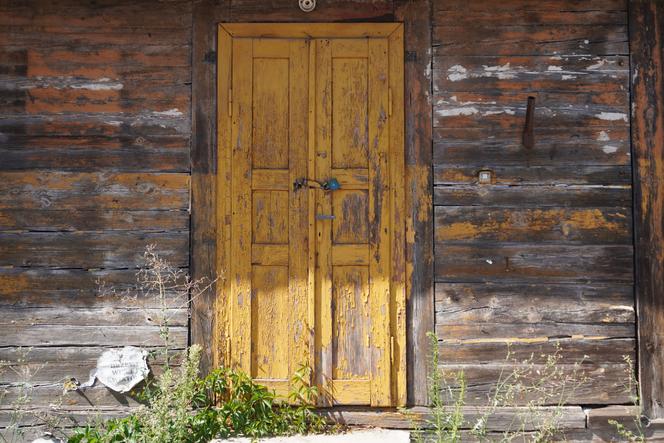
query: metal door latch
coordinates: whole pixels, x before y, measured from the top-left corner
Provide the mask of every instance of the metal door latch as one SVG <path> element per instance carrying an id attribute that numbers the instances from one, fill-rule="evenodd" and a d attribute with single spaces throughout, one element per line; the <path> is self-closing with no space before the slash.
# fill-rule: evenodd
<path id="1" fill-rule="evenodd" d="M 318 220 L 334 220 L 335 218 L 335 216 L 334 215 L 322 214 L 316 214 L 315 218 Z"/>
<path id="2" fill-rule="evenodd" d="M 304 178 L 304 177 L 295 180 L 293 184 L 293 189 L 296 191 L 305 187 L 317 189 L 321 189 L 327 191 L 333 191 L 341 189 L 341 185 L 336 178 L 329 178 L 328 180 L 322 181 L 312 179 Z M 311 182 L 316 184 L 319 186 L 311 186 Z"/>

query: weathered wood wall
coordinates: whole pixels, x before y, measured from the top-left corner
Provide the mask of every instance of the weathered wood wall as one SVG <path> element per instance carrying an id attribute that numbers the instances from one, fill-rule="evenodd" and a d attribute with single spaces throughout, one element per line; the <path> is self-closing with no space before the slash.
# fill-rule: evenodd
<path id="1" fill-rule="evenodd" d="M 434 0 L 430 16 L 428 2 L 368 0 L 324 2 L 309 16 L 297 11 L 294 0 L 162 1 L 4 0 L 0 10 L 0 360 L 16 361 L 17 346 L 33 347 L 27 358 L 34 368 L 49 363 L 36 374 L 35 399 L 45 406 L 61 393 L 61 378 L 72 376 L 84 381 L 102 349 L 128 344 L 159 345 L 158 332 L 143 304 L 96 296 L 98 278 L 120 288 L 131 287 L 145 245 L 152 243 L 180 267 L 203 262 L 197 274 L 203 275 L 214 268 L 214 212 L 200 212 L 192 219 L 194 251 L 189 254 L 190 187 L 194 206 L 215 196 L 207 191 L 214 183 L 214 27 L 207 26 L 220 21 L 412 21 L 421 27 L 406 28 L 407 116 L 407 189 L 430 189 L 433 168 L 433 219 L 429 200 L 409 201 L 408 255 L 416 258 L 410 282 L 415 291 L 408 309 L 428 306 L 431 271 L 435 279 L 435 320 L 444 366 L 464 369 L 470 382 L 469 403 L 480 403 L 503 365 L 508 341 L 516 359 L 561 347 L 567 369 L 586 354 L 583 367 L 592 382 L 571 401 L 587 404 L 629 402 L 623 387 L 626 367 L 622 355 L 635 356 L 635 323 L 632 268 L 631 177 L 629 130 L 629 72 L 626 0 Z M 65 396 L 65 407 L 117 407 L 132 401 L 97 388 Z M 197 304 L 193 341 L 203 341 L 214 329 L 209 317 L 213 295 Z M 527 98 L 536 97 L 535 148 L 520 146 Z M 179 312 L 173 330 L 180 347 L 187 343 L 187 317 Z M 409 319 L 410 332 L 421 342 L 428 327 L 426 316 Z M 409 375 L 411 400 L 421 402 L 425 395 L 423 379 Z M 493 171 L 495 183 L 479 186 L 476 175 L 481 168 Z M 424 369 L 423 358 L 411 350 L 409 364 Z M 431 236 L 435 238 L 435 267 L 427 245 Z M 0 380 L 12 384 L 19 380 L 10 370 Z M 433 110 L 433 161 L 428 141 Z M 432 82 L 433 108 L 424 106 Z M 10 386 L 6 404 L 17 391 Z"/>
<path id="2" fill-rule="evenodd" d="M 491 1 L 440 0 L 434 3 L 433 32 L 435 263 L 436 327 L 445 368 L 464 370 L 469 381 L 469 402 L 485 403 L 487 391 L 504 367 L 509 343 L 514 357 L 520 361 L 534 353 L 537 364 L 544 363 L 539 355 L 560 346 L 564 370 L 572 372 L 574 362 L 584 359 L 583 370 L 590 380 L 570 401 L 591 404 L 629 402 L 629 393 L 625 391 L 626 369 L 622 356 L 635 357 L 635 321 L 633 291 L 631 188 L 629 125 L 629 69 L 626 0 Z M 534 148 L 526 149 L 521 143 L 528 95 L 536 98 Z M 493 184 L 478 185 L 478 170 L 492 170 Z"/>
<path id="3" fill-rule="evenodd" d="M 58 2 L 10 0 L 0 2 L 0 360 L 15 362 L 0 375 L 7 396 L 1 402 L 6 409 L 17 396 L 23 369 L 31 372 L 33 406 L 42 406 L 59 403 L 64 379 L 72 377 L 84 382 L 104 348 L 128 345 L 161 346 L 152 300 L 128 300 L 117 297 L 98 297 L 97 280 L 120 289 L 131 288 L 146 245 L 151 244 L 178 267 L 188 268 L 189 230 L 190 56 L 191 2 L 163 2 L 119 0 L 93 2 L 68 0 Z M 118 407 L 132 402 L 121 395 L 115 396 L 102 386 L 86 390 L 83 396 L 73 391 L 62 398 L 62 407 Z M 187 344 L 188 320 L 185 310 L 173 309 L 171 334 L 176 348 Z M 19 353 L 27 352 L 26 362 L 17 362 Z"/>
<path id="4" fill-rule="evenodd" d="M 630 35 L 633 103 L 632 110 L 632 147 L 634 154 L 635 194 L 636 280 L 636 294 L 639 331 L 639 369 L 641 397 L 646 414 L 652 418 L 664 419 L 664 352 L 662 338 L 664 334 L 664 109 L 664 62 L 663 58 L 664 16 L 664 3 L 632 0 L 630 4 Z"/>

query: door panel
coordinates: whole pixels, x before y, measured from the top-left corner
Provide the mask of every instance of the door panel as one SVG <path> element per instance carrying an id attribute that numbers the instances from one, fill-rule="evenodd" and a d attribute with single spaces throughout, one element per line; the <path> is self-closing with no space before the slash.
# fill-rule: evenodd
<path id="1" fill-rule="evenodd" d="M 234 39 L 233 44 L 232 90 L 233 94 L 231 192 L 232 199 L 230 280 L 231 302 L 231 362 L 260 382 L 273 388 L 280 394 L 287 395 L 289 378 L 300 364 L 308 364 L 310 341 L 304 332 L 309 330 L 307 315 L 312 291 L 308 290 L 308 198 L 309 194 L 294 191 L 290 183 L 307 172 L 307 139 L 308 99 L 307 84 L 298 79 L 308 77 L 308 42 L 300 40 Z"/>
<path id="2" fill-rule="evenodd" d="M 388 117 L 387 39 L 317 40 L 316 80 L 319 87 L 315 97 L 319 102 L 316 119 L 317 147 L 316 176 L 325 179 L 337 174 L 344 177 L 366 170 L 367 182 L 351 184 L 354 189 L 346 190 L 342 179 L 340 191 L 317 193 L 318 213 L 333 215 L 332 222 L 320 223 L 317 236 L 319 297 L 322 311 L 331 315 L 321 315 L 321 381 L 336 403 L 391 405 L 390 286 L 389 178 L 388 161 L 389 146 Z M 354 266 L 337 265 L 332 258 L 334 249 L 343 245 L 367 260 Z M 352 384 L 353 398 L 347 398 L 342 392 Z"/>
<path id="3" fill-rule="evenodd" d="M 290 378 L 302 363 L 313 367 L 313 381 L 324 395 L 321 404 L 392 406 L 405 402 L 405 324 L 404 320 L 405 286 L 403 200 L 403 77 L 401 28 L 396 25 L 394 33 L 373 38 L 264 38 L 254 37 L 228 38 L 230 72 L 228 85 L 220 78 L 220 89 L 228 86 L 230 135 L 220 137 L 220 159 L 227 159 L 218 183 L 229 211 L 218 232 L 230 249 L 220 269 L 226 276 L 223 287 L 228 314 L 220 329 L 229 338 L 226 363 L 241 369 L 284 396 L 288 392 Z M 302 178 L 323 181 L 336 177 L 342 188 L 327 192 L 310 180 L 311 187 L 293 185 Z M 394 113 L 394 96 L 400 103 Z M 244 25 L 243 34 L 253 25 Z"/>

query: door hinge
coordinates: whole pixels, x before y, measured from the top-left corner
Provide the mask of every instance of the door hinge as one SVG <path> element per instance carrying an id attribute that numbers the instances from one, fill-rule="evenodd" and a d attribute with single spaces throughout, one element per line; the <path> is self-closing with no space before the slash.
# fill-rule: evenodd
<path id="1" fill-rule="evenodd" d="M 393 365 L 394 361 L 394 336 L 390 336 L 390 361 Z"/>
<path id="2" fill-rule="evenodd" d="M 232 90 L 230 87 L 228 90 L 228 114 L 229 116 L 232 115 Z"/>
<path id="3" fill-rule="evenodd" d="M 388 116 L 392 116 L 393 110 L 393 103 L 392 88 L 388 88 Z"/>

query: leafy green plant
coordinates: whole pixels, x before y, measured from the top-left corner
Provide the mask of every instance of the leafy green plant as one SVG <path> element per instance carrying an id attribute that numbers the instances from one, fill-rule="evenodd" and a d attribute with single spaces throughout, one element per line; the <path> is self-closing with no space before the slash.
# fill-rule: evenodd
<path id="1" fill-rule="evenodd" d="M 290 391 L 288 397 L 290 404 L 282 407 L 281 411 L 284 421 L 290 423 L 288 433 L 293 434 L 299 434 L 323 432 L 327 428 L 327 424 L 324 418 L 314 413 L 313 409 L 319 397 L 319 393 L 316 386 L 311 385 L 312 373 L 311 367 L 303 363 L 294 373 L 290 381 Z"/>
<path id="2" fill-rule="evenodd" d="M 287 399 L 280 399 L 266 387 L 255 383 L 246 373 L 228 368 L 218 368 L 202 379 L 196 375 L 201 351 L 199 346 L 192 346 L 180 370 L 168 368 L 141 394 L 147 403 L 130 416 L 78 429 L 70 439 L 69 443 L 108 443 L 124 441 L 140 443 L 191 443 L 238 436 L 254 438 L 277 435 L 301 434 L 326 431 L 327 425 L 323 418 L 314 413 L 313 406 L 317 399 L 317 389 L 309 384 L 311 369 L 302 365 L 291 378 L 291 391 Z"/>
<path id="3" fill-rule="evenodd" d="M 74 443 L 103 443 L 121 441 L 141 443 L 199 442 L 218 437 L 244 436 L 254 438 L 266 436 L 318 432 L 328 429 L 326 421 L 312 410 L 318 398 L 318 389 L 310 384 L 312 369 L 303 364 L 296 370 L 290 381 L 291 389 L 286 399 L 280 399 L 267 387 L 257 384 L 245 373 L 229 368 L 218 368 L 203 378 L 198 377 L 198 366 L 201 348 L 193 345 L 185 354 L 182 365 L 178 368 L 171 333 L 171 316 L 175 310 L 188 307 L 188 303 L 209 289 L 213 282 L 204 286 L 203 281 L 192 281 L 182 270 L 171 265 L 157 254 L 154 246 L 149 246 L 144 253 L 144 266 L 137 274 L 137 291 L 119 293 L 100 282 L 102 296 L 141 297 L 157 308 L 157 312 L 149 311 L 150 317 L 158 326 L 163 345 L 153 356 L 162 356 L 165 363 L 162 374 L 147 381 L 139 391 L 131 393 L 142 405 L 130 417 L 115 419 L 78 429 L 69 440 Z"/>

